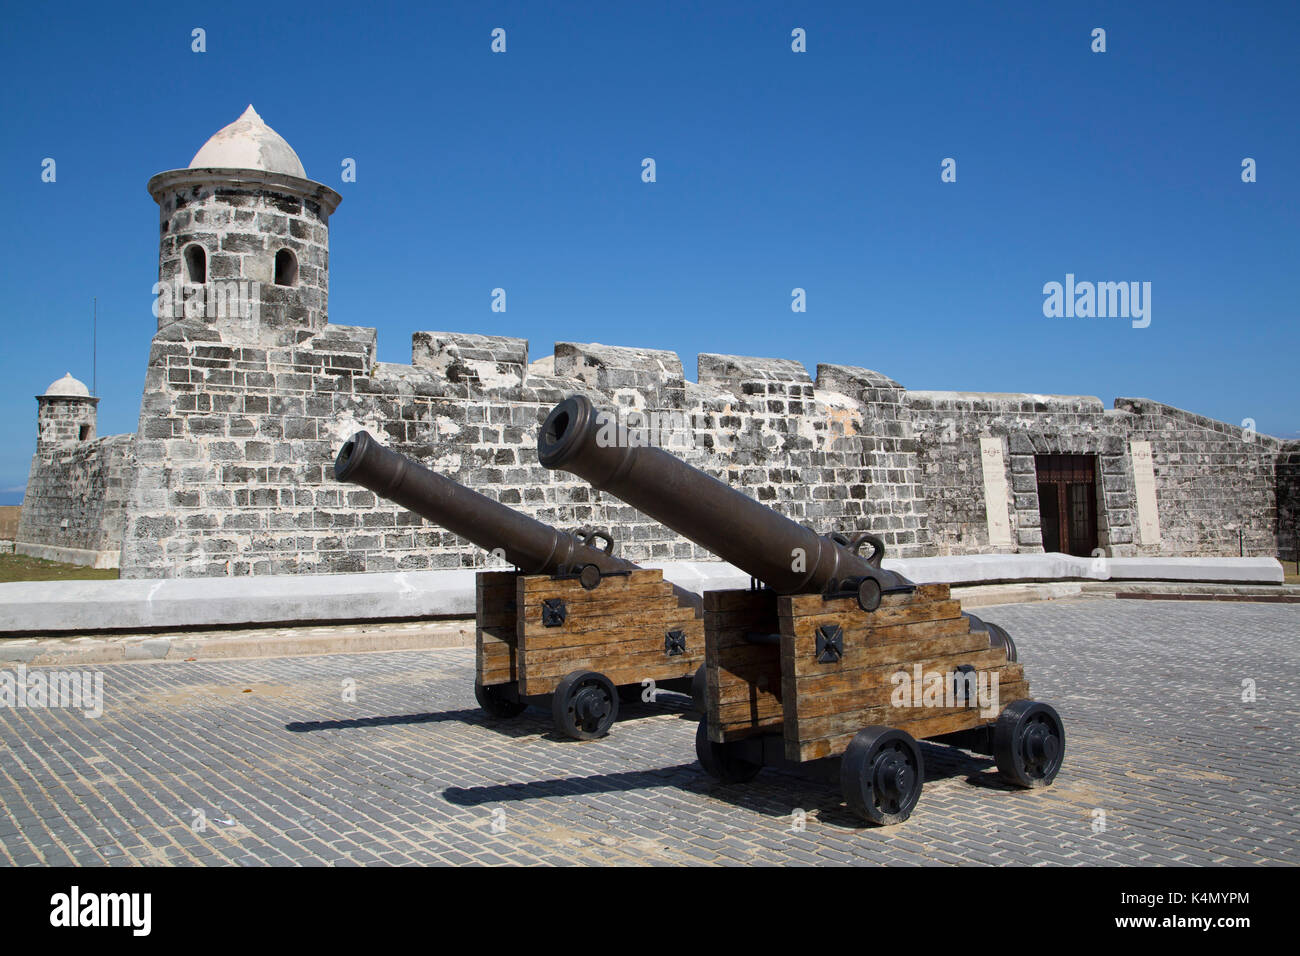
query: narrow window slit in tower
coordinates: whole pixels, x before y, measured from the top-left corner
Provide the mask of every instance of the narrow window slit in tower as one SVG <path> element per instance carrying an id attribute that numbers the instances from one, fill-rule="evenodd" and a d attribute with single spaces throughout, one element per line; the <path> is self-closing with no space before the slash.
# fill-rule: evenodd
<path id="1" fill-rule="evenodd" d="M 185 249 L 184 254 L 186 268 L 187 282 L 195 284 L 206 284 L 206 253 L 203 247 L 197 244 L 192 244 Z"/>
<path id="2" fill-rule="evenodd" d="M 277 286 L 292 286 L 296 285 L 298 266 L 296 258 L 290 249 L 282 249 L 277 252 L 275 260 L 274 281 Z"/>

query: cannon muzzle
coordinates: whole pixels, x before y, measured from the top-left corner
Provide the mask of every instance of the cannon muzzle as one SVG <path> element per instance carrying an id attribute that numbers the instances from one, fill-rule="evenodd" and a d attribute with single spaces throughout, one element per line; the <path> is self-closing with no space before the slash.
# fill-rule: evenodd
<path id="1" fill-rule="evenodd" d="M 358 484 L 487 550 L 503 554 L 505 559 L 527 574 L 577 572 L 587 565 L 593 565 L 603 573 L 636 569 L 637 565 L 612 555 L 612 540 L 599 532 L 566 533 L 533 519 L 457 483 L 378 443 L 367 431 L 358 432 L 342 446 L 333 468 L 337 480 Z M 598 537 L 606 537 L 606 549 L 585 543 Z"/>
<path id="2" fill-rule="evenodd" d="M 807 529 L 659 448 L 618 441 L 619 429 L 611 413 L 597 412 L 586 396 L 573 395 L 558 404 L 545 419 L 539 438 L 539 458 L 544 466 L 574 473 L 598 489 L 615 496 L 744 571 L 781 594 L 815 593 L 830 590 L 858 589 L 865 604 L 878 604 L 880 593 L 913 589 L 914 584 L 899 574 L 880 568 L 845 544 Z"/>

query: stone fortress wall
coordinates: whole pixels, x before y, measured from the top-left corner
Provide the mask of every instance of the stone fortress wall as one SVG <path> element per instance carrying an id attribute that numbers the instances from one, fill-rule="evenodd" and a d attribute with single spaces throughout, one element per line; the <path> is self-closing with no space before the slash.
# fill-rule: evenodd
<path id="1" fill-rule="evenodd" d="M 358 427 L 482 493 L 558 526 L 599 525 L 613 529 L 622 554 L 634 560 L 707 559 L 706 553 L 617 501 L 599 495 L 575 478 L 547 471 L 536 462 L 536 429 L 551 407 L 568 394 L 582 391 L 600 407 L 652 411 L 674 426 L 667 445 L 698 466 L 816 529 L 876 530 L 897 555 L 921 555 L 930 550 L 914 457 L 898 418 L 902 389 L 867 370 L 821 365 L 816 384 L 796 362 L 701 355 L 698 384 L 685 380 L 680 360 L 672 353 L 560 342 L 552 356 L 530 367 L 524 339 L 419 332 L 410 366 L 375 362 L 375 331 L 333 326 L 291 348 L 257 348 L 222 342 L 210 328 L 173 326 L 153 345 L 136 453 L 138 476 L 123 553 L 123 576 L 362 571 L 482 566 L 486 556 L 364 490 L 334 482 L 330 466 L 341 443 Z"/>
<path id="2" fill-rule="evenodd" d="M 928 518 L 938 554 L 951 554 L 1041 550 L 1043 544 L 1034 455 L 1085 454 L 1098 458 L 1098 546 L 1105 554 L 1116 556 L 1272 556 L 1294 548 L 1294 534 L 1286 516 L 1296 512 L 1295 464 L 1288 483 L 1285 460 L 1295 460 L 1300 441 L 1285 442 L 1145 399 L 1119 398 L 1110 410 L 1095 397 L 908 391 Z M 1006 469 L 1013 548 L 991 546 L 988 535 L 980 455 L 980 436 L 1000 438 Z M 1151 443 L 1159 532 L 1158 540 L 1144 541 L 1136 522 L 1132 440 Z"/>
<path id="3" fill-rule="evenodd" d="M 331 325 L 289 347 L 244 342 L 202 321 L 180 321 L 160 329 L 151 350 L 138 434 L 45 445 L 34 461 L 19 540 L 72 551 L 120 552 L 124 578 L 393 570 L 486 566 L 488 555 L 359 488 L 334 482 L 331 466 L 340 444 L 358 428 L 482 493 L 563 528 L 592 523 L 612 529 L 622 554 L 634 560 L 709 559 L 709 555 L 623 504 L 536 462 L 536 429 L 554 403 L 572 392 L 586 393 L 600 407 L 659 413 L 667 446 L 693 464 L 818 531 L 874 531 L 894 556 L 1042 551 L 1034 454 L 1097 455 L 1099 547 L 1109 555 L 1274 555 L 1292 550 L 1300 498 L 1300 442 L 1283 442 L 1143 399 L 1120 399 L 1112 410 L 1090 397 L 909 391 L 878 372 L 819 364 L 815 380 L 795 361 L 699 355 L 697 382 L 687 381 L 676 353 L 558 342 L 553 355 L 531 362 L 523 339 L 452 333 L 416 333 L 411 364 L 377 363 L 375 330 Z M 1131 440 L 1152 442 L 1160 540 L 1144 544 L 1136 526 Z M 980 437 L 1001 442 L 1011 541 L 990 542 Z"/>
<path id="4" fill-rule="evenodd" d="M 15 534 L 15 550 L 34 557 L 102 568 L 118 567 L 126 519 L 126 501 L 135 480 L 133 452 L 135 435 L 122 435 L 97 438 L 97 398 L 91 397 L 84 385 L 67 375 L 50 385 L 38 399 L 38 441 Z"/>
<path id="5" fill-rule="evenodd" d="M 1277 551 L 1277 462 L 1293 446 L 1146 400 L 1122 399 L 1109 411 L 1096 398 L 908 391 L 877 372 L 820 364 L 814 381 L 796 361 L 700 355 L 697 382 L 687 381 L 676 353 L 566 342 L 531 366 L 525 340 L 468 334 L 416 333 L 411 365 L 377 363 L 375 330 L 333 325 L 284 349 L 241 345 L 198 323 L 181 323 L 161 332 L 152 349 L 136 453 L 138 472 L 122 559 L 124 577 L 398 570 L 485 566 L 487 554 L 356 487 L 335 483 L 330 466 L 341 443 L 358 428 L 480 492 L 558 526 L 607 525 L 631 560 L 708 559 L 709 555 L 628 507 L 536 462 L 536 429 L 553 404 L 572 392 L 586 393 L 598 406 L 660 413 L 660 420 L 689 426 L 689 444 L 674 446 L 681 430 L 663 436 L 668 447 L 693 464 L 818 531 L 874 531 L 895 557 L 1042 550 L 1033 454 L 1096 454 L 1099 464 L 1099 544 L 1106 555 L 1275 555 Z M 1135 529 L 1131 439 L 1152 441 L 1161 538 L 1142 544 Z M 1012 541 L 990 544 L 979 438 L 1002 441 Z M 1295 500 L 1294 479 L 1281 500 Z"/>
<path id="6" fill-rule="evenodd" d="M 86 441 L 74 441 L 40 450 L 34 458 L 22 507 L 15 541 L 19 552 L 49 560 L 103 568 L 118 567 L 127 517 L 127 501 L 135 479 L 133 450 L 136 436 L 124 434 Z"/>

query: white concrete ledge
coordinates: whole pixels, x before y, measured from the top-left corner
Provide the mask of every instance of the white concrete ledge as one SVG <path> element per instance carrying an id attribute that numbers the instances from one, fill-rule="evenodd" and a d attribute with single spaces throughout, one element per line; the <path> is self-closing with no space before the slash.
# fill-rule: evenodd
<path id="1" fill-rule="evenodd" d="M 1083 558 L 1057 553 L 1040 554 L 989 554 L 884 560 L 884 566 L 921 583 L 967 584 L 1016 581 L 1109 580 L 1192 581 L 1235 583 L 1282 584 L 1285 579 L 1281 564 L 1275 558 L 1191 557 Z"/>
<path id="2" fill-rule="evenodd" d="M 1169 581 L 1284 584 L 1285 572 L 1277 558 L 1106 558 L 1109 566 L 1109 580 L 1165 580 Z"/>
<path id="3" fill-rule="evenodd" d="M 186 579 L 31 582 L 0 584 L 0 634 L 219 627 L 275 624 L 473 616 L 475 596 L 475 570 L 462 570 Z M 1271 558 L 1163 558 L 1089 559 L 1057 554 L 1017 554 L 886 560 L 884 565 L 918 582 L 963 585 L 1008 582 L 1087 580 L 1134 580 L 1282 584 L 1284 577 L 1281 565 Z M 722 562 L 667 562 L 647 565 L 664 569 L 665 579 L 694 592 L 749 586 L 748 574 Z"/>
<path id="4" fill-rule="evenodd" d="M 47 632 L 81 630 L 183 628 L 274 623 L 473 616 L 475 599 L 475 571 L 465 570 L 324 575 L 291 575 L 233 578 L 152 579 L 13 583 L 0 584 L 0 632 Z"/>
<path id="5" fill-rule="evenodd" d="M 120 550 L 106 550 L 102 551 L 45 545 L 17 541 L 14 545 L 15 553 L 45 560 L 99 569 L 113 569 L 120 567 Z"/>

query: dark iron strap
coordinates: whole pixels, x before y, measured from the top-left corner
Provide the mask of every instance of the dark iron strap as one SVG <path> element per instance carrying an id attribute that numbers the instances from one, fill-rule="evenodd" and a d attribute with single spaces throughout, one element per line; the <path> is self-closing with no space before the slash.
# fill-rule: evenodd
<path id="1" fill-rule="evenodd" d="M 542 606 L 542 623 L 544 627 L 559 627 L 565 623 L 567 616 L 567 609 L 563 598 L 543 599 Z"/>
<path id="2" fill-rule="evenodd" d="M 816 635 L 816 654 L 818 663 L 837 663 L 843 658 L 843 630 L 838 624 L 819 625 Z"/>

